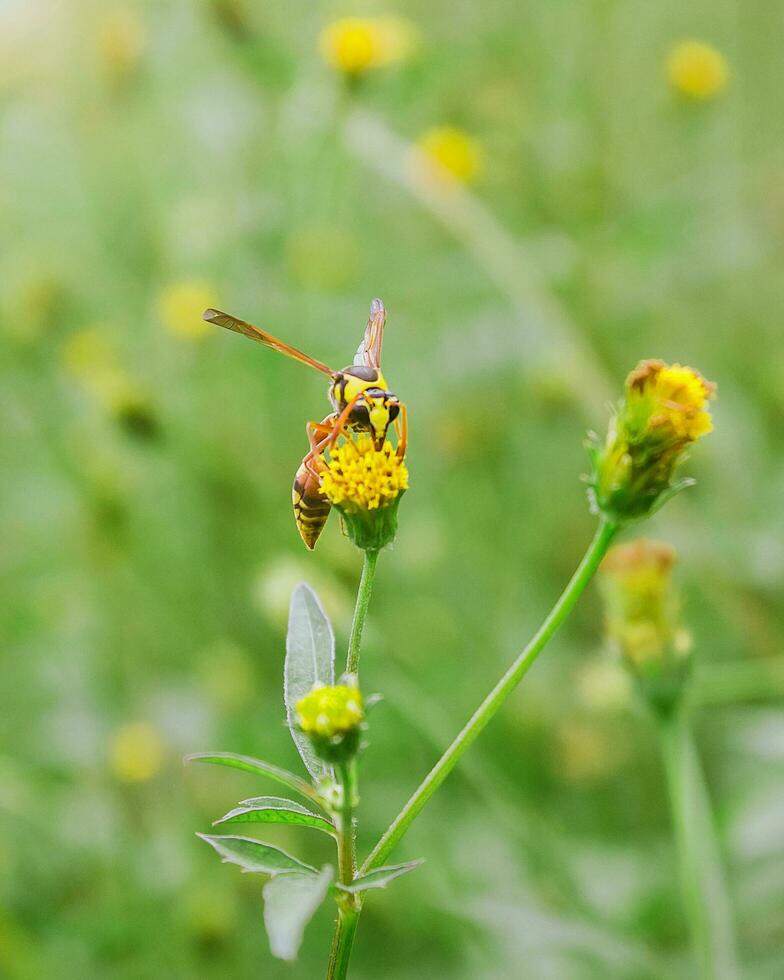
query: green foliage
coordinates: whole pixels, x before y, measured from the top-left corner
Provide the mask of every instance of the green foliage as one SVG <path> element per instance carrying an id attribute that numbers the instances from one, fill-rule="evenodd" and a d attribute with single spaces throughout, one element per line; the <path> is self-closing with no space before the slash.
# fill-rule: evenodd
<path id="1" fill-rule="evenodd" d="M 315 873 L 315 869 L 305 864 L 277 847 L 249 838 L 231 835 L 217 836 L 199 833 L 196 835 L 212 846 L 225 862 L 238 865 L 246 872 L 274 875 L 289 872 L 311 871 Z"/>
<path id="2" fill-rule="evenodd" d="M 354 894 L 360 893 L 368 890 L 384 888 L 393 880 L 415 869 L 424 863 L 423 859 L 402 864 L 379 867 L 363 875 L 356 877 L 352 883 L 347 885 L 339 882 L 336 886 L 339 890 Z"/>
<path id="3" fill-rule="evenodd" d="M 305 927 L 326 896 L 335 871 L 327 865 L 319 874 L 304 874 L 296 873 L 281 875 L 270 880 L 263 888 L 264 906 L 264 921 L 273 955 L 284 960 L 293 960 L 297 956 L 302 940 Z"/>
<path id="4" fill-rule="evenodd" d="M 315 795 L 311 786 L 298 776 L 271 764 L 251 757 L 228 752 L 220 752 L 210 753 L 190 753 L 183 758 L 186 763 L 200 762 L 224 766 L 264 776 L 297 791 L 307 797 L 311 798 Z"/>
<path id="5" fill-rule="evenodd" d="M 243 823 L 267 823 L 305 826 L 320 830 L 328 834 L 334 834 L 333 824 L 327 819 L 293 801 L 274 797 L 259 797 L 243 801 L 221 818 L 213 823 L 219 825 Z"/>
<path id="6" fill-rule="evenodd" d="M 333 778 L 332 766 L 323 761 L 315 752 L 309 738 L 299 730 L 296 721 L 296 704 L 315 687 L 334 684 L 335 641 L 331 625 L 315 592 L 306 583 L 300 583 L 292 594 L 289 615 L 284 673 L 284 697 L 290 731 L 302 759 L 314 779 Z"/>

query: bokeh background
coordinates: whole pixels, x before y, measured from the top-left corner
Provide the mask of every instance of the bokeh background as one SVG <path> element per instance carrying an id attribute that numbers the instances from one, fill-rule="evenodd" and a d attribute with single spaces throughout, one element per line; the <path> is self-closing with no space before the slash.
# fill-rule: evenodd
<path id="1" fill-rule="evenodd" d="M 345 644 L 360 561 L 332 521 L 313 556 L 299 542 L 290 512 L 290 480 L 305 449 L 304 422 L 327 413 L 323 379 L 240 338 L 200 324 L 200 309 L 215 302 L 339 367 L 351 360 L 375 294 L 389 307 L 385 374 L 411 410 L 410 484 L 396 546 L 381 559 L 363 659 L 364 690 L 383 692 L 363 767 L 360 848 L 367 849 L 550 606 L 593 532 L 582 485 L 584 430 L 606 426 L 607 405 L 638 358 L 657 356 L 694 365 L 719 384 L 715 434 L 698 446 L 687 468 L 700 479 L 645 530 L 678 546 L 685 619 L 696 640 L 696 739 L 706 767 L 728 869 L 746 978 L 784 975 L 784 715 L 782 709 L 784 482 L 784 155 L 782 7 L 753 0 L 526 2 L 270 3 L 230 0 L 159 3 L 6 0 L 0 7 L 0 384 L 3 524 L 0 552 L 0 975 L 14 979 L 320 977 L 332 927 L 327 907 L 315 917 L 295 966 L 272 960 L 262 926 L 261 879 L 222 865 L 194 835 L 237 801 L 266 790 L 249 775 L 181 765 L 182 753 L 209 748 L 245 752 L 297 768 L 280 701 L 284 632 L 289 591 L 302 578 L 318 589 Z M 602 646 L 600 607 L 593 589 L 535 669 L 413 828 L 396 857 L 427 857 L 427 865 L 366 903 L 353 975 L 360 978 L 651 978 L 691 976 L 662 768 L 653 728 Z M 348 13 L 407 17 L 410 49 L 351 85 L 318 51 L 323 26 Z M 295 829 L 268 837 L 316 862 L 327 859 L 322 843 Z M 673 46 L 692 37 L 712 45 L 677 68 Z"/>

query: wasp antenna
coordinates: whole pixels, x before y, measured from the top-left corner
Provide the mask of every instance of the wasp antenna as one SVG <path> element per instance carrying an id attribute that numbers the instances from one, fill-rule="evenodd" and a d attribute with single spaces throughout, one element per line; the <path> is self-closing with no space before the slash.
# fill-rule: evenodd
<path id="1" fill-rule="evenodd" d="M 374 298 L 371 303 L 370 310 L 371 315 L 378 313 L 384 310 L 384 304 L 380 298 Z"/>
<path id="2" fill-rule="evenodd" d="M 210 322 L 219 316 L 225 315 L 219 311 L 215 309 L 209 308 L 203 312 L 202 316 L 204 320 Z"/>

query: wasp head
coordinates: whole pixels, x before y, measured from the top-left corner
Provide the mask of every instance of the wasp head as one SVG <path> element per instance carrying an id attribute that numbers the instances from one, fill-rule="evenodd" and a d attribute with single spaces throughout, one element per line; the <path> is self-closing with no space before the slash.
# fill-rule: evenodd
<path id="1" fill-rule="evenodd" d="M 356 426 L 368 431 L 372 437 L 376 448 L 380 450 L 383 446 L 389 427 L 399 415 L 400 405 L 398 398 L 390 393 L 379 389 L 371 389 L 363 393 L 351 413 L 351 420 Z"/>

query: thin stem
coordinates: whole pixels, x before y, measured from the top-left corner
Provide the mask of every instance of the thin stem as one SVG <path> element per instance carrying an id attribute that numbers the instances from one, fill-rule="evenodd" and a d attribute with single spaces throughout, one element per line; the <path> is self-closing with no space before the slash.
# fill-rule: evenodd
<path id="1" fill-rule="evenodd" d="M 378 555 L 378 551 L 365 551 L 362 571 L 358 590 L 347 655 L 346 666 L 346 673 L 358 674 L 361 643 L 364 624 L 371 596 Z"/>
<path id="2" fill-rule="evenodd" d="M 337 823 L 338 871 L 340 883 L 348 885 L 353 881 L 356 871 L 356 853 L 354 819 L 354 809 L 356 798 L 356 764 L 353 760 L 337 768 L 342 790 L 342 804 Z M 357 896 L 344 893 L 340 897 L 326 980 L 343 980 L 346 976 L 359 916 L 360 902 Z"/>
<path id="3" fill-rule="evenodd" d="M 677 847 L 683 896 L 701 980 L 738 980 L 740 973 L 731 908 L 705 780 L 687 720 L 680 711 L 658 720 Z"/>
<path id="4" fill-rule="evenodd" d="M 361 868 L 362 875 L 382 863 L 405 833 L 410 825 L 468 748 L 486 726 L 533 664 L 538 655 L 568 615 L 588 584 L 616 533 L 617 526 L 602 520 L 579 566 L 554 606 L 532 639 L 484 700 L 414 793 L 371 852 Z"/>
<path id="5" fill-rule="evenodd" d="M 359 918 L 359 910 L 345 910 L 340 907 L 336 922 L 326 980 L 346 980 L 350 958 Z"/>

